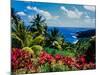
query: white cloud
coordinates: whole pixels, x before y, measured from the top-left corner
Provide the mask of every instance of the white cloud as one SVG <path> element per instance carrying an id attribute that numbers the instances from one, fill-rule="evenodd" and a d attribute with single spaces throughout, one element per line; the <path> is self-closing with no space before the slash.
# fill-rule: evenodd
<path id="1" fill-rule="evenodd" d="M 27 6 L 27 9 L 32 10 L 44 16 L 47 20 L 50 19 L 56 19 L 60 17 L 58 16 L 54 16 L 50 13 L 48 11 L 42 10 L 36 7 Z"/>
<path id="2" fill-rule="evenodd" d="M 62 10 L 66 13 L 69 18 L 75 18 L 79 19 L 83 14 L 83 12 L 81 12 L 77 9 L 76 8 L 73 10 L 69 10 L 67 9 L 63 6 L 60 7 L 61 9 Z"/>
<path id="3" fill-rule="evenodd" d="M 87 12 L 84 12 L 80 11 L 76 8 L 73 9 L 75 10 L 70 10 L 66 8 L 63 6 L 60 7 L 61 9 L 62 10 L 66 13 L 64 14 L 68 16 L 67 21 L 68 22 L 63 22 L 64 24 L 63 25 L 71 27 L 82 27 L 87 28 L 85 27 L 94 28 L 95 26 L 95 18 L 90 17 L 88 13 L 87 15 Z"/>
<path id="4" fill-rule="evenodd" d="M 22 12 L 18 12 L 15 14 L 22 16 L 26 16 L 26 14 L 25 13 L 21 11 Z"/>
<path id="5" fill-rule="evenodd" d="M 88 19 L 91 17 L 87 15 L 86 14 L 85 18 Z"/>
<path id="6" fill-rule="evenodd" d="M 95 11 L 95 6 L 90 6 L 84 5 L 86 6 L 82 6 L 87 10 L 92 11 Z"/>
<path id="7" fill-rule="evenodd" d="M 29 21 L 33 21 L 31 20 L 35 17 L 32 15 L 28 15 L 28 16 Z"/>
<path id="8" fill-rule="evenodd" d="M 87 23 L 91 24 L 95 24 L 95 19 L 87 18 L 89 19 L 84 19 L 84 22 Z"/>
<path id="9" fill-rule="evenodd" d="M 28 15 L 29 20 L 31 20 L 33 17 L 34 16 Z"/>

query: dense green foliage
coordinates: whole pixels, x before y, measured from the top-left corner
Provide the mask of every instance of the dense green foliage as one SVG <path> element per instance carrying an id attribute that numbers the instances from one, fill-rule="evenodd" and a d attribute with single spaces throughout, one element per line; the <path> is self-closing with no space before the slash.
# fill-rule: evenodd
<path id="1" fill-rule="evenodd" d="M 61 50 L 50 48 L 46 48 L 44 49 L 47 53 L 55 55 L 58 54 L 66 56 L 69 56 L 74 57 L 75 55 L 76 54 L 74 50 L 70 51 L 72 50 Z"/>

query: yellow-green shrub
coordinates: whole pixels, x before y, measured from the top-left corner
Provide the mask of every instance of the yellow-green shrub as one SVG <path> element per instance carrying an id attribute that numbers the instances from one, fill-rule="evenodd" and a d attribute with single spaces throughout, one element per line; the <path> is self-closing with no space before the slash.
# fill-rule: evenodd
<path id="1" fill-rule="evenodd" d="M 42 46 L 39 45 L 35 45 L 31 47 L 34 52 L 37 57 L 43 49 Z"/>

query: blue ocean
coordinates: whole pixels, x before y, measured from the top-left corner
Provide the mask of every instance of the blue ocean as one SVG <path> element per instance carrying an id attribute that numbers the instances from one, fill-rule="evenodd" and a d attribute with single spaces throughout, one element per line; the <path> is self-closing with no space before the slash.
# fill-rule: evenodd
<path id="1" fill-rule="evenodd" d="M 59 30 L 60 34 L 62 34 L 64 37 L 65 41 L 67 41 L 71 43 L 74 43 L 78 41 L 78 39 L 75 35 L 77 31 L 78 32 L 90 30 L 95 28 L 79 28 L 69 27 L 55 27 L 56 29 L 57 28 Z M 53 27 L 48 27 L 49 32 L 51 29 L 55 28 Z"/>

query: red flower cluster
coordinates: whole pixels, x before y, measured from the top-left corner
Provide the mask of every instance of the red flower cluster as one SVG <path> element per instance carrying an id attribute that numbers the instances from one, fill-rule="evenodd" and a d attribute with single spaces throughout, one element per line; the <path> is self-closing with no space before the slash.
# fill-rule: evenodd
<path id="1" fill-rule="evenodd" d="M 87 68 L 91 69 L 93 68 L 93 70 L 96 66 L 95 63 L 91 62 L 87 63 L 86 56 L 84 55 L 82 55 L 76 59 L 76 61 L 75 65 L 78 69 L 82 69 L 86 68 L 89 69 Z"/>
<path id="2" fill-rule="evenodd" d="M 22 49 L 14 48 L 13 47 L 11 54 L 11 60 L 12 70 L 15 70 L 16 72 L 16 70 L 21 68 L 30 69 L 32 68 L 32 65 L 33 61 L 31 59 L 32 57 L 30 53 L 26 51 L 20 50 Z"/>
<path id="3" fill-rule="evenodd" d="M 45 64 L 47 62 L 51 63 L 49 62 L 53 61 L 53 59 L 57 61 L 61 60 L 62 61 L 66 64 L 69 65 L 73 64 L 74 60 L 70 57 L 65 57 L 59 54 L 57 54 L 53 57 L 52 55 L 45 52 L 43 52 L 41 53 L 39 59 L 40 57 L 39 63 L 41 64 Z"/>
<path id="4" fill-rule="evenodd" d="M 55 57 L 56 60 L 59 60 L 63 58 L 60 54 L 56 54 Z"/>
<path id="5" fill-rule="evenodd" d="M 63 59 L 65 64 L 69 65 L 73 65 L 74 64 L 74 60 L 70 57 L 64 57 L 64 59 Z"/>
<path id="6" fill-rule="evenodd" d="M 73 58 L 68 56 L 63 56 L 59 54 L 54 55 L 56 56 L 52 56 L 52 55 L 47 53 L 43 51 L 44 52 L 41 52 L 39 59 L 39 63 L 42 64 L 44 64 L 48 62 L 49 63 L 51 63 L 54 59 L 56 61 L 55 64 L 60 61 L 64 62 L 62 63 L 69 66 L 68 67 L 72 68 L 73 66 L 79 69 L 89 69 L 87 68 L 91 69 L 93 68 L 94 69 L 95 68 L 95 64 L 91 62 L 89 63 L 87 63 L 86 58 L 86 57 L 87 56 L 83 55 L 77 58 Z"/>
<path id="7" fill-rule="evenodd" d="M 86 60 L 85 55 L 81 55 L 78 59 L 78 60 L 80 64 L 84 64 L 87 63 Z"/>
<path id="8" fill-rule="evenodd" d="M 54 59 L 52 55 L 45 52 L 41 52 L 40 56 L 39 59 L 40 57 L 39 62 L 41 64 L 45 64 L 43 63 L 49 62 L 49 63 Z"/>

